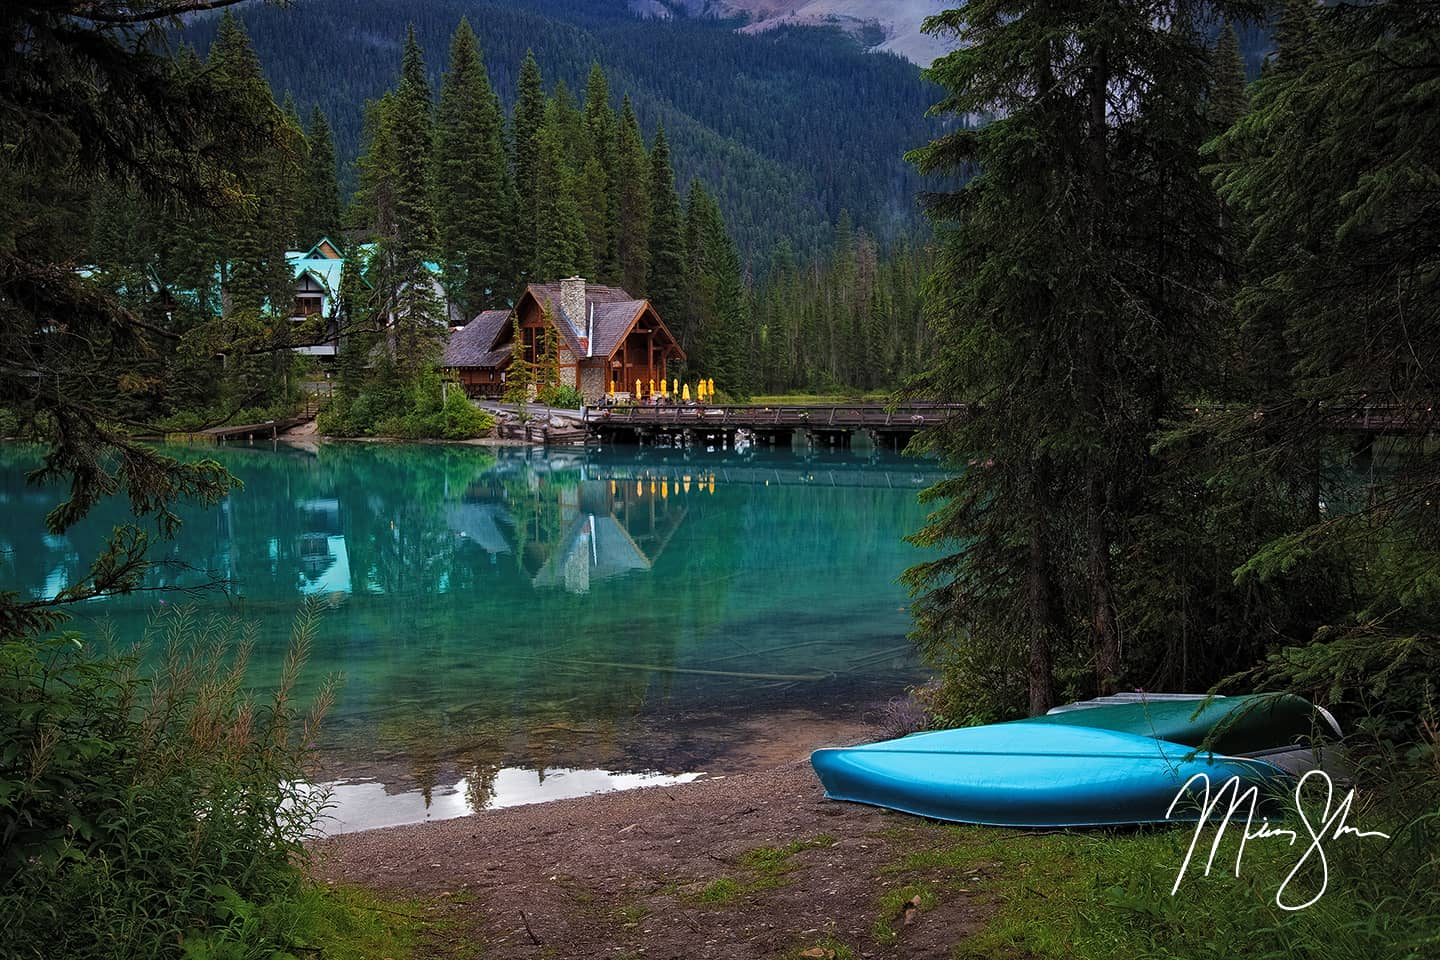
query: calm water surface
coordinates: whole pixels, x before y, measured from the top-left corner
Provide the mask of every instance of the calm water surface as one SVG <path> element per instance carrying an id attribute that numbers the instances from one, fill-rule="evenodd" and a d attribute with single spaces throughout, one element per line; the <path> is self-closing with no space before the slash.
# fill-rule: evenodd
<path id="1" fill-rule="evenodd" d="M 122 639 L 138 637 L 160 604 L 188 604 L 198 618 L 239 616 L 259 629 L 252 676 L 260 688 L 275 681 L 296 610 L 307 596 L 327 603 L 305 682 L 307 693 L 332 672 L 344 678 L 321 745 L 331 777 L 338 778 L 341 826 L 371 826 L 639 783 L 725 765 L 725 757 L 797 716 L 850 717 L 916 679 L 905 593 L 895 578 L 921 555 L 900 539 L 924 520 L 915 494 L 939 476 L 933 464 L 898 457 L 692 454 L 672 450 L 543 452 L 466 447 L 333 444 L 314 452 L 291 448 L 211 451 L 246 485 L 216 510 L 188 510 L 180 537 L 151 554 L 186 565 L 155 570 L 148 585 L 175 589 L 96 601 L 81 610 L 81 621 L 107 619 Z M 45 535 L 41 519 L 60 493 L 23 482 L 38 457 L 30 447 L 0 447 L 0 588 L 48 597 L 82 574 L 107 530 L 129 518 L 122 504 L 107 504 L 63 538 Z M 184 594 L 219 578 L 227 586 Z"/>

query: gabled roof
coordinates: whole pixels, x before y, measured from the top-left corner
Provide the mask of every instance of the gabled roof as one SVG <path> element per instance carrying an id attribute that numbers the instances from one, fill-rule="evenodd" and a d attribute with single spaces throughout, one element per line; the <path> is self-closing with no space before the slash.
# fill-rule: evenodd
<path id="1" fill-rule="evenodd" d="M 501 333 L 505 330 L 510 321 L 510 312 L 506 310 L 489 310 L 479 314 L 465 326 L 451 333 L 442 356 L 442 366 L 453 368 L 495 367 L 511 354 L 511 345 L 507 343 L 501 346 L 496 345 Z"/>
<path id="2" fill-rule="evenodd" d="M 285 256 L 292 269 L 294 279 L 298 281 L 303 275 L 310 274 L 332 297 L 338 294 L 344 260 L 321 257 L 313 257 L 308 253 L 301 253 L 297 251 L 289 251 Z"/>
<path id="3" fill-rule="evenodd" d="M 586 356 L 587 352 L 583 346 L 587 317 L 572 318 L 568 316 L 562 305 L 560 281 L 542 284 L 528 284 L 525 292 L 535 297 L 550 313 L 571 351 L 577 358 Z M 600 305 L 628 302 L 636 302 L 632 296 L 621 288 L 595 284 L 587 284 L 585 289 L 587 310 L 592 303 L 597 307 L 597 326 Z M 594 353 L 598 355 L 601 351 L 597 345 Z"/>
<path id="4" fill-rule="evenodd" d="M 594 311 L 593 352 L 594 356 L 607 357 L 617 349 L 625 336 L 647 306 L 649 301 L 641 300 L 627 300 L 613 303 L 597 304 Z"/>
<path id="5" fill-rule="evenodd" d="M 343 260 L 342 246 L 331 241 L 327 236 L 321 238 L 316 244 L 303 254 L 303 259 Z"/>

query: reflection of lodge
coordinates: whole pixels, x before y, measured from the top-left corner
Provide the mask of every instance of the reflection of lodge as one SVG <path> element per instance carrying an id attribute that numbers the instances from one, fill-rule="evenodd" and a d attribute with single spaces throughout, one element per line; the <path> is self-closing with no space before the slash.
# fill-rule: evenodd
<path id="1" fill-rule="evenodd" d="M 588 593 L 591 582 L 649 569 L 668 544 L 687 511 L 681 499 L 670 500 L 668 490 L 658 494 L 656 484 L 621 484 L 589 479 L 578 484 L 574 518 L 543 565 L 535 573 L 531 582 L 537 586 L 560 586 L 572 593 Z"/>
<path id="2" fill-rule="evenodd" d="M 301 573 L 305 581 L 302 588 L 305 593 L 348 593 L 351 589 L 348 557 L 341 520 L 339 500 L 334 498 L 318 498 L 296 502 L 300 526 L 298 549 Z"/>
<path id="3" fill-rule="evenodd" d="M 587 479 L 584 471 L 566 470 L 539 473 L 527 467 L 513 473 L 499 471 L 472 485 L 461 502 L 447 506 L 446 520 L 456 535 L 495 558 L 501 555 L 515 555 L 522 575 L 537 587 L 561 587 L 573 593 L 587 593 L 592 583 L 650 569 L 666 547 L 687 512 L 679 484 L 633 481 L 622 484 L 607 480 Z"/>

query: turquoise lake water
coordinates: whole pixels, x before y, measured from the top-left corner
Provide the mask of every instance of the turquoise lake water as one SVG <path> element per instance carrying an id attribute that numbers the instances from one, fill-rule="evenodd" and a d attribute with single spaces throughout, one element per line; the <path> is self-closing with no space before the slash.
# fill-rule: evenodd
<path id="1" fill-rule="evenodd" d="M 252 678 L 259 689 L 275 681 L 296 610 L 306 597 L 322 598 L 326 606 L 302 694 L 329 673 L 344 676 L 320 746 L 330 775 L 352 789 L 350 826 L 419 819 L 451 802 L 468 809 L 629 784 L 637 777 L 705 771 L 767 725 L 801 713 L 845 718 L 897 694 L 921 675 L 908 642 L 907 594 L 895 580 L 921 553 L 901 540 L 924 522 L 918 492 L 941 476 L 933 463 L 888 455 L 703 454 L 661 449 L 552 452 L 458 446 L 331 444 L 312 451 L 286 447 L 186 451 L 219 458 L 246 485 L 216 510 L 187 510 L 180 535 L 151 554 L 177 564 L 153 570 L 148 586 L 172 588 L 91 602 L 76 611 L 79 630 L 106 619 L 123 641 L 137 638 L 161 604 L 189 604 L 196 617 L 239 616 L 258 630 Z M 106 504 L 62 538 L 46 535 L 40 520 L 61 492 L 23 482 L 37 461 L 33 448 L 0 447 L 0 588 L 49 597 L 84 571 L 107 530 L 129 517 L 122 503 Z M 385 812 L 409 795 L 411 812 Z"/>

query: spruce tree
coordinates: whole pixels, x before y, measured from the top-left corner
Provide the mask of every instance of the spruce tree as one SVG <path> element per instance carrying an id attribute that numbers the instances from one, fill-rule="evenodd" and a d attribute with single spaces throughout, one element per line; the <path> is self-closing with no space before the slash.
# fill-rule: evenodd
<path id="1" fill-rule="evenodd" d="M 333 137 L 325 115 L 318 105 L 312 109 L 307 139 L 309 147 L 302 182 L 299 211 L 297 215 L 297 238 L 299 247 L 306 250 L 325 236 L 340 243 L 341 220 L 340 199 Z"/>
<path id="2" fill-rule="evenodd" d="M 503 120 L 499 102 L 490 85 L 475 36 L 467 20 L 463 17 L 451 43 L 449 68 L 443 79 L 436 127 L 436 186 L 444 271 L 448 293 L 466 321 L 482 310 L 502 305 L 515 294 L 512 272 L 514 209 L 505 153 Z"/>
<path id="3" fill-rule="evenodd" d="M 288 376 L 288 319 L 292 305 L 292 275 L 285 256 L 294 228 L 293 193 L 303 149 L 301 135 L 276 105 L 250 40 L 240 22 L 227 10 L 221 21 L 207 61 L 208 75 L 228 110 L 257 124 L 268 124 L 268 139 L 233 145 L 234 189 L 247 199 L 222 218 L 200 225 L 220 289 L 208 291 L 220 313 L 219 325 L 211 331 L 234 346 L 235 362 L 228 365 L 228 402 L 247 407 L 277 400 Z"/>
<path id="4" fill-rule="evenodd" d="M 915 389 L 924 396 L 970 402 L 972 410 L 925 437 L 927 446 L 958 466 L 983 454 L 984 462 L 926 491 L 935 511 L 915 542 L 954 550 L 910 569 L 906 578 L 917 593 L 917 635 L 932 661 L 950 667 L 969 703 L 1041 713 L 1054 704 L 1057 665 L 1070 676 L 1086 669 L 1096 692 L 1111 691 L 1138 663 L 1140 643 L 1121 650 L 1119 625 L 1128 568 L 1119 567 L 1136 530 L 1122 519 L 1149 495 L 1156 466 L 1150 452 L 1162 419 L 1203 376 L 1216 355 L 1217 305 L 1186 291 L 1218 289 L 1221 277 L 1216 257 L 1187 253 L 1221 249 L 1219 208 L 1198 163 L 1207 52 L 1199 32 L 1184 22 L 1188 6 L 1022 3 L 975 0 L 931 19 L 931 28 L 956 35 L 961 48 L 935 62 L 929 75 L 946 89 L 945 114 L 996 118 L 978 130 L 961 125 L 912 155 L 923 173 L 940 176 L 974 175 L 959 191 L 936 196 L 930 210 L 944 231 L 936 269 L 928 283 L 930 322 L 940 347 Z M 1212 4 L 1221 17 L 1243 14 L 1238 4 Z"/>
<path id="5" fill-rule="evenodd" d="M 587 83 L 584 111 L 587 151 L 581 170 L 582 189 L 581 194 L 582 211 L 590 240 L 597 281 L 608 284 L 620 283 L 618 243 L 619 192 L 616 173 L 617 157 L 616 119 L 611 105 L 608 81 L 599 63 L 593 63 Z"/>
<path id="6" fill-rule="evenodd" d="M 1246 112 L 1249 106 L 1244 68 L 1240 53 L 1238 38 L 1233 25 L 1227 24 L 1216 44 L 1213 56 L 1211 87 L 1207 99 L 1207 114 L 1214 132 L 1219 133 L 1234 125 Z"/>
<path id="7" fill-rule="evenodd" d="M 700 179 L 691 180 L 686 202 L 683 235 L 684 268 L 681 302 L 663 318 L 689 357 L 691 367 L 701 369 L 704 349 L 699 336 L 703 317 L 707 312 L 701 287 L 701 281 L 705 271 L 707 219 L 712 202 Z"/>
<path id="8" fill-rule="evenodd" d="M 618 199 L 617 252 L 622 286 L 633 296 L 645 297 L 647 289 L 650 221 L 652 208 L 649 192 L 650 166 L 636 116 L 628 96 L 623 100 L 621 121 L 618 129 L 616 178 Z"/>
<path id="9" fill-rule="evenodd" d="M 552 102 L 542 126 L 538 143 L 537 188 L 536 212 L 533 227 L 537 246 L 534 267 L 536 277 L 547 281 L 590 274 L 593 269 L 588 238 L 577 194 L 580 187 L 578 178 L 568 162 L 565 146 L 563 107 Z M 570 318 L 576 322 L 583 322 L 582 318 Z"/>
<path id="10" fill-rule="evenodd" d="M 1222 138 L 1221 193 L 1251 240 L 1236 305 L 1242 319 L 1243 395 L 1208 444 L 1219 461 L 1210 483 L 1269 494 L 1258 502 L 1262 539 L 1236 573 L 1248 597 L 1278 595 L 1306 616 L 1291 616 L 1285 651 L 1272 654 L 1260 682 L 1320 684 L 1344 697 L 1369 698 L 1377 677 L 1414 704 L 1437 667 L 1437 657 L 1415 653 L 1434 633 L 1434 602 L 1440 554 L 1434 491 L 1440 488 L 1440 469 L 1432 452 L 1402 441 L 1373 441 L 1390 455 L 1385 471 L 1366 472 L 1366 494 L 1344 509 L 1326 511 L 1325 465 L 1350 454 L 1330 433 L 1336 421 L 1371 415 L 1370 404 L 1382 404 L 1396 434 L 1434 428 L 1434 371 L 1440 368 L 1440 251 L 1433 121 L 1440 89 L 1440 28 L 1423 5 L 1391 3 L 1324 7 L 1289 2 L 1280 20 L 1278 62 L 1257 81 L 1251 117 Z M 1356 587 L 1367 598 L 1332 606 L 1337 596 L 1353 596 Z"/>
<path id="11" fill-rule="evenodd" d="M 398 86 L 384 118 L 393 144 L 393 183 L 389 191 L 393 199 L 393 222 L 389 234 L 379 237 L 382 273 L 392 326 L 392 353 L 397 371 L 405 381 L 417 377 L 438 354 L 447 319 L 428 263 L 438 255 L 438 241 L 431 196 L 433 139 L 432 103 L 423 57 L 412 26 L 408 29 Z"/>
<path id="12" fill-rule="evenodd" d="M 1278 70 L 1283 74 L 1301 74 L 1319 55 L 1318 44 L 1315 0 L 1281 0 L 1281 8 L 1274 32 L 1275 51 L 1273 56 L 1278 62 Z"/>
<path id="13" fill-rule="evenodd" d="M 748 396 L 753 388 L 752 369 L 747 348 L 751 340 L 751 315 L 738 251 L 728 234 L 717 202 L 696 182 L 692 183 L 686 214 L 686 264 L 683 317 L 683 347 L 688 351 L 688 371 L 715 380 L 717 388 L 738 399 Z"/>
<path id="14" fill-rule="evenodd" d="M 513 166 L 517 199 L 517 222 L 518 260 L 528 279 L 532 279 L 536 252 L 534 224 L 538 199 L 539 137 L 545 120 L 546 102 L 541 71 L 531 51 L 527 51 L 518 79 L 518 92 L 513 114 L 512 135 Z"/>
<path id="15" fill-rule="evenodd" d="M 662 123 L 657 128 L 650 158 L 651 219 L 649 241 L 648 296 L 662 317 L 680 306 L 684 271 L 684 234 L 680 204 L 675 189 L 668 145 Z"/>

